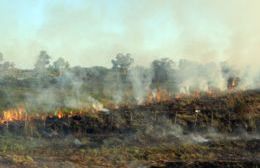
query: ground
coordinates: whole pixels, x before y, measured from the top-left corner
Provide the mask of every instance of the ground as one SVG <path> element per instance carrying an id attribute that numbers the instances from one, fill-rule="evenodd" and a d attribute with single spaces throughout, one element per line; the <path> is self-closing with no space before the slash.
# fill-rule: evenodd
<path id="1" fill-rule="evenodd" d="M 120 140 L 113 144 L 108 144 L 106 139 L 103 139 L 103 143 L 92 142 L 94 139 L 83 137 L 78 139 L 72 136 L 65 137 L 64 139 L 37 139 L 29 137 L 10 136 L 1 137 L 0 167 L 8 167 L 12 168 L 29 167 L 55 168 L 59 167 L 62 168 L 67 167 L 69 168 L 94 167 L 167 167 L 181 166 L 196 164 L 201 166 L 213 164 L 210 166 L 222 167 L 229 164 L 236 167 L 253 167 L 248 164 L 260 166 L 260 141 L 259 137 L 253 137 L 246 139 L 237 139 L 237 137 L 228 137 L 214 140 L 212 139 L 207 142 L 191 142 L 184 143 L 178 142 L 158 143 L 158 145 L 129 145 L 125 146 Z"/>

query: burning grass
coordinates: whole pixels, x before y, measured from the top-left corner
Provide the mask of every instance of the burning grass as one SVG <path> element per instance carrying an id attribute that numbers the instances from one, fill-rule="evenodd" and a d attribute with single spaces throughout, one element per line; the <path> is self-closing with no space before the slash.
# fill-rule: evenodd
<path id="1" fill-rule="evenodd" d="M 179 165 L 185 166 L 188 162 L 195 166 L 207 164 L 222 166 L 227 165 L 236 165 L 248 163 L 259 166 L 259 133 L 260 123 L 259 105 L 260 97 L 258 90 L 225 94 L 221 94 L 217 96 L 201 95 L 199 97 L 187 96 L 163 99 L 154 99 L 150 102 L 139 105 L 126 104 L 107 110 L 102 106 L 89 109 L 77 109 L 59 108 L 51 113 L 41 113 L 37 115 L 33 115 L 25 108 L 21 106 L 4 111 L 1 119 L 0 156 L 0 167 L 85 167 L 123 167 L 136 167 L 140 166 L 155 167 L 173 167 Z"/>
<path id="2" fill-rule="evenodd" d="M 246 92 L 240 92 L 225 94 L 218 94 L 218 96 L 201 95 L 200 97 L 188 96 L 170 98 L 168 97 L 158 100 L 156 95 L 152 101 L 140 105 L 126 104 L 107 109 L 100 103 L 95 103 L 87 109 L 74 109 L 59 107 L 52 111 L 36 113 L 32 111 L 24 106 L 20 106 L 3 111 L 0 123 L 0 128 L 3 130 L 19 132 L 21 134 L 28 134 L 34 136 L 42 136 L 58 134 L 62 136 L 67 134 L 74 133 L 85 135 L 91 133 L 114 133 L 134 131 L 134 132 L 142 130 L 150 125 L 162 125 L 165 121 L 169 121 L 170 125 L 180 125 L 184 131 L 205 131 L 209 128 L 213 128 L 223 133 L 234 132 L 240 129 L 251 132 L 255 132 L 259 130 L 259 91 L 248 91 Z"/>

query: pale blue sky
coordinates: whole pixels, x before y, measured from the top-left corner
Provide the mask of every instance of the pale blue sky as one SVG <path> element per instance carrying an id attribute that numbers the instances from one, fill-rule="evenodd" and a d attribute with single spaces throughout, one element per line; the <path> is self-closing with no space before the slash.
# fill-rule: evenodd
<path id="1" fill-rule="evenodd" d="M 0 0 L 0 50 L 4 55 L 7 60 L 14 61 L 17 66 L 25 68 L 32 67 L 40 50 L 47 50 L 53 59 L 63 57 L 71 62 L 72 65 L 77 65 L 88 66 L 97 65 L 110 66 L 110 60 L 119 52 L 128 52 L 132 54 L 135 60 L 136 64 L 143 64 L 148 65 L 153 59 L 163 57 L 169 57 L 175 60 L 182 58 L 194 59 L 200 61 L 223 60 L 229 55 L 243 55 L 240 57 L 254 53 L 258 53 L 258 49 L 252 46 L 258 44 L 259 38 L 259 24 L 256 16 L 259 16 L 259 1 L 253 0 L 249 3 L 245 0 L 231 0 L 227 1 L 221 0 L 217 1 L 209 0 L 95 0 L 11 0 Z M 243 47 L 234 52 L 238 44 Z M 251 43 L 251 48 L 248 47 L 246 42 Z M 241 43 L 236 40 L 240 39 Z"/>

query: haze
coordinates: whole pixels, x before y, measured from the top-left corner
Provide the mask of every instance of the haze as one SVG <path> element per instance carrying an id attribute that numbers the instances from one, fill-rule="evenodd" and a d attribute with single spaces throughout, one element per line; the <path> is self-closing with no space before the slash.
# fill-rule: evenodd
<path id="1" fill-rule="evenodd" d="M 175 61 L 184 58 L 203 62 L 227 60 L 231 64 L 239 68 L 249 66 L 255 71 L 259 71 L 259 58 L 260 32 L 259 15 L 260 1 L 256 0 L 220 0 L 216 1 L 202 0 L 144 0 L 140 1 L 136 0 L 85 1 L 77 0 L 72 1 L 66 0 L 15 0 L 11 1 L 7 0 L 0 1 L 0 34 L 1 38 L 0 43 L 0 50 L 3 54 L 5 59 L 12 61 L 20 68 L 32 68 L 38 55 L 41 50 L 46 50 L 53 60 L 62 57 L 69 61 L 71 65 L 92 66 L 97 65 L 110 67 L 112 58 L 119 52 L 126 53 L 131 53 L 135 60 L 135 64 L 149 65 L 152 60 L 163 57 L 168 57 Z"/>

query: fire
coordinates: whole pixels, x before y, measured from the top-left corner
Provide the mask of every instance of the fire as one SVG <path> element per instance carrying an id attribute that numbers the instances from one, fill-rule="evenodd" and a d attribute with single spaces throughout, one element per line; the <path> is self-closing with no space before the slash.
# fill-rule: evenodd
<path id="1" fill-rule="evenodd" d="M 162 91 L 159 89 L 158 89 L 155 96 L 156 101 L 159 102 L 161 101 L 163 97 L 162 98 L 163 94 L 162 96 Z"/>
<path id="2" fill-rule="evenodd" d="M 63 114 L 60 110 L 57 114 L 57 116 L 59 119 L 63 118 Z"/>
<path id="3" fill-rule="evenodd" d="M 150 91 L 147 96 L 146 101 L 148 104 L 151 103 L 156 102 L 160 102 L 169 100 L 171 96 L 169 94 L 166 90 L 158 88 L 159 89 L 153 90 L 155 91 Z"/>
<path id="4" fill-rule="evenodd" d="M 81 109 L 78 111 L 71 111 L 68 113 L 67 113 L 61 109 L 57 109 L 54 113 L 40 113 L 42 114 L 36 113 L 32 113 L 28 114 L 25 108 L 22 106 L 17 107 L 8 109 L 3 111 L 1 116 L 0 119 L 0 124 L 4 124 L 9 122 L 18 121 L 31 121 L 34 119 L 46 120 L 47 117 L 51 118 L 56 117 L 59 119 L 61 119 L 67 116 L 71 117 L 72 116 L 76 114 L 80 115 L 84 115 L 87 112 L 95 113 L 98 112 L 102 111 L 103 112 L 109 112 L 109 110 L 105 108 L 104 108 L 103 104 L 99 103 L 93 103 L 90 109 L 87 111 L 85 109 Z"/>
<path id="5" fill-rule="evenodd" d="M 208 90 L 207 90 L 206 94 L 207 92 L 207 96 L 213 96 L 214 95 L 212 90 L 210 89 Z"/>
<path id="6" fill-rule="evenodd" d="M 162 89 L 157 89 L 156 98 L 156 100 L 157 102 L 166 101 L 170 99 L 170 95 L 169 94 L 166 90 Z"/>
<path id="7" fill-rule="evenodd" d="M 215 97 L 219 94 L 219 90 L 213 88 L 209 88 L 206 93 L 208 97 Z"/>
<path id="8" fill-rule="evenodd" d="M 153 101 L 153 93 L 150 91 L 147 96 L 146 101 L 148 104 L 152 103 Z"/>
<path id="9" fill-rule="evenodd" d="M 3 111 L 3 115 L 1 120 L 2 124 L 3 122 L 18 121 L 18 120 L 23 121 L 28 120 L 28 119 L 25 108 L 21 106 L 17 108 L 12 108 L 8 110 Z"/>
<path id="10" fill-rule="evenodd" d="M 229 90 L 233 90 L 234 89 L 238 86 L 240 79 L 237 77 L 230 77 L 228 80 L 228 86 L 227 86 Z"/>
<path id="11" fill-rule="evenodd" d="M 179 99 L 187 97 L 187 95 L 183 93 L 179 93 L 175 95 L 175 99 Z"/>

